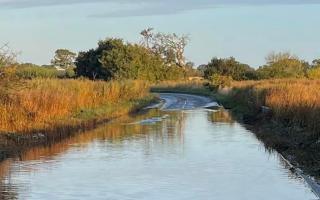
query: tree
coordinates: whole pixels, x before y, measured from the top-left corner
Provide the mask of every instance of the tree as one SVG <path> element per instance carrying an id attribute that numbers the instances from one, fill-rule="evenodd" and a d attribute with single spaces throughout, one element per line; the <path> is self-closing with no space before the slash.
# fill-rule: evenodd
<path id="1" fill-rule="evenodd" d="M 118 80 L 127 79 L 137 79 L 155 81 L 169 79 L 182 75 L 182 70 L 177 67 L 168 67 L 164 62 L 160 55 L 155 54 L 143 46 L 124 42 L 120 39 L 115 39 L 111 38 L 99 42 L 97 49 L 92 49 L 86 52 L 80 52 L 76 60 L 76 74 L 79 76 L 84 76 L 94 80 L 95 79 L 111 80 L 114 79 Z"/>
<path id="2" fill-rule="evenodd" d="M 196 65 L 192 62 L 190 61 L 185 64 L 186 68 L 193 69 L 195 66 Z"/>
<path id="3" fill-rule="evenodd" d="M 66 49 L 59 49 L 55 51 L 55 55 L 53 60 L 51 61 L 52 65 L 61 67 L 62 68 L 66 69 L 75 66 L 74 63 L 76 57 L 76 53 L 74 53 Z"/>
<path id="4" fill-rule="evenodd" d="M 202 77 L 206 76 L 205 75 L 205 71 L 207 66 L 206 64 L 202 64 L 198 66 L 197 69 L 197 70 Z"/>
<path id="5" fill-rule="evenodd" d="M 154 53 L 161 56 L 165 60 L 167 65 L 176 65 L 182 68 L 184 68 L 186 63 L 184 53 L 185 53 L 185 49 L 189 41 L 189 37 L 186 35 L 182 35 L 180 36 L 174 33 L 173 34 L 159 33 L 154 34 L 152 31 L 154 30 L 153 28 L 149 28 L 142 31 L 141 34 L 143 37 L 143 45 Z"/>
<path id="6" fill-rule="evenodd" d="M 316 59 L 312 61 L 312 67 L 320 67 L 320 59 Z"/>
<path id="7" fill-rule="evenodd" d="M 312 61 L 312 63 L 309 68 L 307 72 L 307 77 L 310 79 L 320 79 L 320 59 L 316 59 Z"/>
<path id="8" fill-rule="evenodd" d="M 248 65 L 246 64 L 241 63 L 235 60 L 235 58 L 231 57 L 229 58 L 213 58 L 207 65 L 203 66 L 201 66 L 200 70 L 202 70 L 205 78 L 207 79 L 211 79 L 213 75 L 228 76 L 232 77 L 232 79 L 237 80 L 242 80 L 255 79 L 255 70 Z"/>
<path id="9" fill-rule="evenodd" d="M 289 53 L 291 52 L 281 52 L 277 53 L 275 52 L 271 52 L 271 53 L 267 55 L 265 59 L 266 59 L 267 64 L 271 65 L 284 60 L 297 60 L 300 59 L 296 56 Z"/>
<path id="10" fill-rule="evenodd" d="M 0 67 L 7 67 L 15 64 L 16 62 L 17 53 L 12 51 L 8 44 L 3 44 L 5 45 L 0 46 Z"/>
<path id="11" fill-rule="evenodd" d="M 15 66 L 17 62 L 16 60 L 17 56 L 17 53 L 11 50 L 11 49 L 8 44 L 3 44 L 5 45 L 0 46 L 0 85 L 2 85 L 4 80 L 6 80 L 5 82 L 9 83 L 12 79 L 15 79 L 15 70 L 16 72 Z"/>
<path id="12" fill-rule="evenodd" d="M 279 78 L 298 78 L 305 77 L 308 69 L 309 68 L 309 64 L 305 61 L 301 60 L 296 56 L 289 54 L 291 53 L 285 52 L 287 53 L 273 53 L 269 54 L 266 58 L 267 64 L 261 67 L 257 70 L 258 75 L 260 79 Z"/>
<path id="13" fill-rule="evenodd" d="M 152 31 L 155 29 L 152 28 L 148 28 L 146 29 L 140 32 L 142 33 L 140 33 L 143 37 L 143 38 L 141 42 L 142 46 L 146 47 L 146 48 L 150 49 L 150 46 L 153 35 Z"/>

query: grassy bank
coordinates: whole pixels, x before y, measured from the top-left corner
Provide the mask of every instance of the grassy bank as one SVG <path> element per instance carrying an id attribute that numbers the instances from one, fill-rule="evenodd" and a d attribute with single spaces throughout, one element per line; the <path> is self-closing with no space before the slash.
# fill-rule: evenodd
<path id="1" fill-rule="evenodd" d="M 303 169 L 315 177 L 320 178 L 320 114 L 320 81 L 313 80 L 293 79 L 284 79 L 280 80 L 252 81 L 238 81 L 232 82 L 231 86 L 219 89 L 215 92 L 210 91 L 208 88 L 199 83 L 197 84 L 188 82 L 176 84 L 158 85 L 155 91 L 174 92 L 178 91 L 180 92 L 210 96 L 214 98 L 232 112 L 237 119 L 245 123 L 249 129 L 256 133 L 257 137 L 263 141 L 267 148 L 275 149 L 287 158 L 293 164 Z"/>
<path id="2" fill-rule="evenodd" d="M 94 82 L 87 80 L 69 80 L 47 79 L 35 79 L 37 80 L 24 81 L 1 87 L 0 106 L 0 132 L 30 133 L 40 130 L 53 129 L 62 125 L 74 125 L 88 120 L 97 119 L 95 120 L 109 119 L 129 112 L 140 107 L 152 98 L 149 94 L 149 88 L 148 83 L 139 81 L 109 82 L 104 82 L 100 81 Z"/>
<path id="3" fill-rule="evenodd" d="M 320 148 L 320 100 L 320 81 L 313 80 L 294 80 L 281 80 L 253 81 L 233 82 L 231 87 L 219 90 L 215 97 L 225 106 L 230 109 L 244 122 L 256 133 L 257 137 L 263 141 L 267 147 L 275 149 L 285 156 L 291 163 L 303 169 L 315 177 L 320 178 L 320 156 L 319 152 Z"/>
<path id="4" fill-rule="evenodd" d="M 80 131 L 92 129 L 98 125 L 120 116 L 134 112 L 145 106 L 155 100 L 153 96 L 149 93 L 149 83 L 140 81 L 118 81 L 110 82 L 82 80 L 34 79 L 36 80 L 29 80 L 1 82 L 0 87 L 0 144 L 0 160 L 15 155 L 23 150 L 32 146 L 50 144 L 55 141 L 59 141 Z"/>

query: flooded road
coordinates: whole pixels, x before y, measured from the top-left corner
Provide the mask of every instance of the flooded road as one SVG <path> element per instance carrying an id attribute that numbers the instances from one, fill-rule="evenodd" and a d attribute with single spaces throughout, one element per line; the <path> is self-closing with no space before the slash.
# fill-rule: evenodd
<path id="1" fill-rule="evenodd" d="M 32 149 L 21 154 L 19 158 L 7 160 L 0 164 L 1 194 L 3 199 L 104 199 L 117 200 L 150 199 L 205 200 L 209 199 L 226 200 L 312 200 L 317 199 L 305 182 L 290 172 L 285 163 L 277 153 L 267 151 L 262 143 L 255 138 L 254 134 L 247 130 L 240 124 L 232 120 L 231 116 L 225 111 L 212 111 L 202 108 L 211 102 L 207 99 L 183 95 L 163 94 L 162 98 L 168 102 L 159 109 L 152 109 L 146 114 L 135 116 L 128 116 L 89 132 L 81 133 L 76 136 L 50 146 Z"/>

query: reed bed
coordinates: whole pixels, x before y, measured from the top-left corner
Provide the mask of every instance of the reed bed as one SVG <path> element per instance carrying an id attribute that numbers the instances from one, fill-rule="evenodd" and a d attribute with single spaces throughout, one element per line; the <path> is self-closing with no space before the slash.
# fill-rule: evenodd
<path id="1" fill-rule="evenodd" d="M 137 100 L 146 98 L 149 94 L 149 84 L 141 81 L 118 81 L 108 82 L 98 81 L 94 82 L 89 80 L 69 80 L 47 79 L 34 79 L 36 80 L 24 81 L 19 84 L 15 83 L 14 87 L 7 86 L 0 88 L 1 92 L 0 99 L 0 132 L 28 132 L 39 129 L 45 129 L 57 125 L 76 123 L 82 120 L 78 117 L 84 117 L 87 113 L 99 114 L 95 117 L 108 118 L 128 112 L 137 105 Z"/>
<path id="2" fill-rule="evenodd" d="M 272 115 L 275 120 L 279 120 L 287 126 L 306 129 L 311 133 L 319 135 L 320 125 L 320 80 L 292 79 L 287 79 L 285 80 L 276 80 L 254 81 L 249 81 L 233 82 L 231 88 L 230 93 L 233 97 L 234 102 L 238 100 L 244 102 L 247 106 L 259 109 L 262 105 L 268 107 L 272 110 Z"/>

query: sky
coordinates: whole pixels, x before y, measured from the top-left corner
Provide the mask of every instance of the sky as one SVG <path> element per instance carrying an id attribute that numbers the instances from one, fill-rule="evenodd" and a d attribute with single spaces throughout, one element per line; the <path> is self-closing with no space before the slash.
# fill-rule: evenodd
<path id="1" fill-rule="evenodd" d="M 53 56 L 55 50 L 59 48 L 66 48 L 76 52 L 96 47 L 97 41 L 109 37 L 118 37 L 130 42 L 140 42 L 140 31 L 148 27 L 153 27 L 156 31 L 189 35 L 191 40 L 186 50 L 186 56 L 188 60 L 194 62 L 198 65 L 207 63 L 212 57 L 226 57 L 233 56 L 238 60 L 256 67 L 264 64 L 266 55 L 273 51 L 288 51 L 307 61 L 311 61 L 316 58 L 320 58 L 320 0 L 174 0 L 42 0 L 0 0 L 0 43 L 8 43 L 16 51 L 20 52 L 18 61 L 25 62 L 32 62 L 38 64 L 48 64 Z"/>

